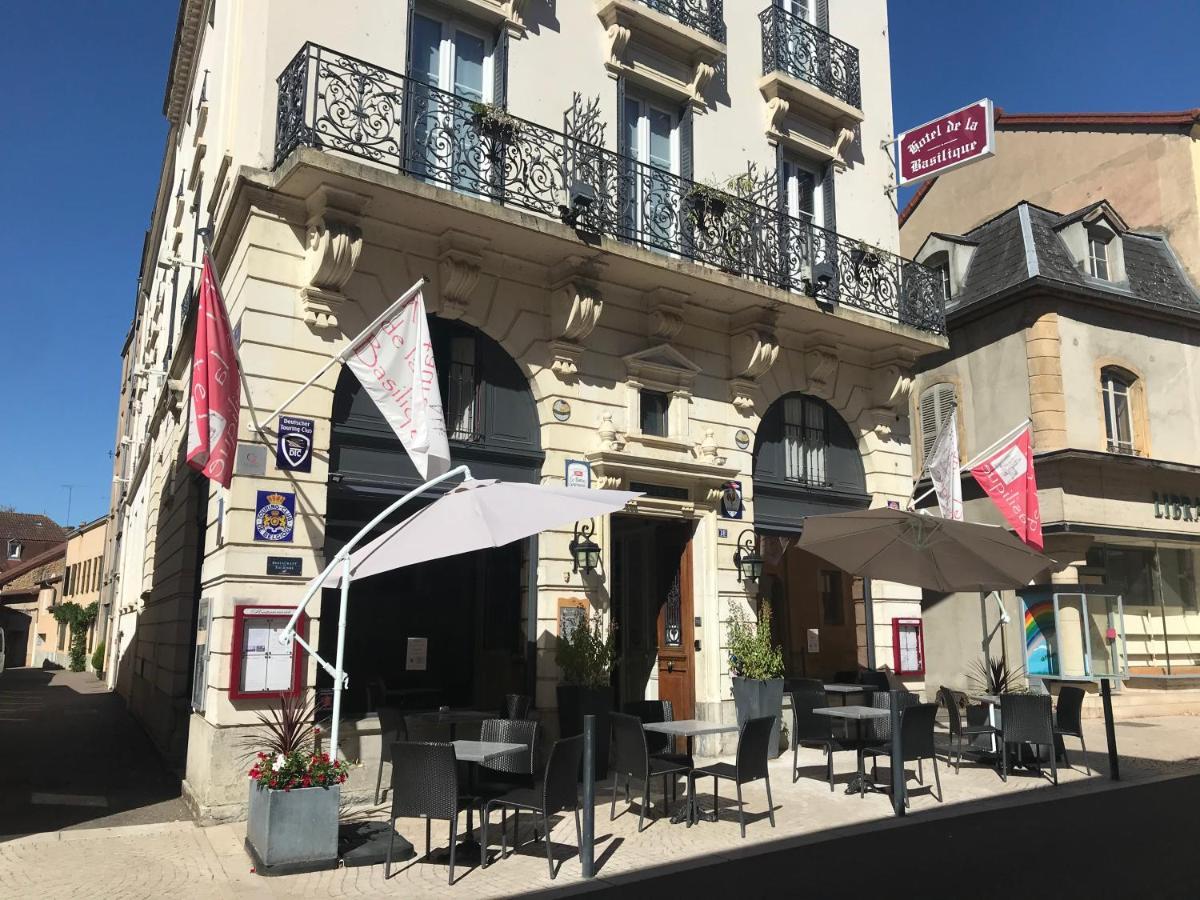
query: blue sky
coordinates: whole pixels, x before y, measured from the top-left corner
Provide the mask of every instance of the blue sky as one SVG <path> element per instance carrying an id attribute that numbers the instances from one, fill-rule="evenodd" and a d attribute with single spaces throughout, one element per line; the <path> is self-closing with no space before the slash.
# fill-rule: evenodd
<path id="1" fill-rule="evenodd" d="M 74 484 L 70 520 L 75 524 L 106 512 L 119 374 L 119 351 L 132 314 L 139 257 L 160 167 L 166 130 L 161 108 L 177 6 L 172 0 L 130 0 L 106 5 L 87 0 L 57 0 L 45 3 L 16 3 L 5 9 L 5 52 L 0 55 L 0 83 L 6 85 L 0 143 L 0 269 L 5 293 L 0 341 L 0 382 L 5 388 L 0 427 L 0 503 L 66 520 L 66 484 Z M 1157 110 L 1200 106 L 1194 44 L 1200 25 L 1200 4 L 1196 0 L 1009 2 L 986 0 L 890 0 L 895 126 L 901 130 L 987 95 L 1010 111 Z M 749 0 L 726 3 L 727 15 Z"/>

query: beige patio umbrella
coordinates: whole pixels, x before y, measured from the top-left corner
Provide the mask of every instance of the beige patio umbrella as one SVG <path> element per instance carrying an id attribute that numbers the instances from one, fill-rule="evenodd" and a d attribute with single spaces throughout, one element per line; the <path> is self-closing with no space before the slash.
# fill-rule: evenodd
<path id="1" fill-rule="evenodd" d="M 1030 547 L 1004 528 L 939 518 L 891 508 L 875 509 L 806 517 L 799 547 L 855 575 L 916 586 L 945 593 L 964 591 L 990 591 L 1023 587 L 1056 561 Z"/>

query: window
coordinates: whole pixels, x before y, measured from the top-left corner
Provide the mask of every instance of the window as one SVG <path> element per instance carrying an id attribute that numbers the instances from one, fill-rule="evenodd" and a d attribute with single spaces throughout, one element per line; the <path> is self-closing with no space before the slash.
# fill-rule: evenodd
<path id="1" fill-rule="evenodd" d="M 820 227 L 824 226 L 824 204 L 822 178 L 820 171 L 815 167 L 802 161 L 785 157 L 782 161 L 781 177 L 784 183 L 786 194 L 788 216 L 812 223 Z"/>
<path id="2" fill-rule="evenodd" d="M 806 21 L 810 21 L 811 11 L 811 4 L 810 0 L 776 0 L 776 5 L 785 11 Z"/>
<path id="3" fill-rule="evenodd" d="M 647 435 L 664 437 L 668 435 L 668 420 L 669 396 L 662 392 L 643 389 L 640 393 L 640 408 L 641 430 L 643 434 Z"/>
<path id="4" fill-rule="evenodd" d="M 952 296 L 952 287 L 950 275 L 950 268 L 947 262 L 936 267 L 938 273 L 940 278 L 944 299 L 949 300 Z"/>
<path id="5" fill-rule="evenodd" d="M 939 383 L 930 386 L 923 391 L 920 397 L 919 406 L 920 433 L 923 458 L 929 453 L 938 434 L 944 425 L 955 412 L 957 405 L 955 387 L 952 383 Z"/>
<path id="6" fill-rule="evenodd" d="M 1107 367 L 1101 371 L 1101 389 L 1103 401 L 1108 452 L 1127 454 L 1132 454 L 1136 452 L 1133 439 L 1131 408 L 1131 390 L 1135 379 L 1128 373 L 1114 367 Z"/>
<path id="7" fill-rule="evenodd" d="M 1089 271 L 1094 277 L 1109 280 L 1108 242 L 1096 236 L 1089 235 L 1088 242 L 1088 253 Z"/>
<path id="8" fill-rule="evenodd" d="M 57 644 L 56 650 L 62 651 L 67 648 L 67 623 L 58 623 Z"/>
<path id="9" fill-rule="evenodd" d="M 824 405 L 810 398 L 801 396 L 792 396 L 784 398 L 784 432 L 785 478 L 789 481 L 796 481 L 812 485 L 823 485 L 827 483 L 828 424 Z"/>
<path id="10" fill-rule="evenodd" d="M 921 619 L 909 618 L 894 618 L 892 622 L 894 667 L 895 675 L 923 675 L 925 671 L 923 645 L 923 628 Z"/>
<path id="11" fill-rule="evenodd" d="M 482 431 L 479 410 L 480 389 L 479 384 L 475 337 L 468 335 L 457 335 L 450 338 L 449 344 L 450 358 L 447 378 L 448 382 L 447 425 L 448 437 L 452 440 L 475 442 L 482 439 Z"/>
<path id="12" fill-rule="evenodd" d="M 23 546 L 19 541 L 14 539 L 7 542 L 7 558 L 10 560 L 19 560 L 22 558 Z"/>
<path id="13" fill-rule="evenodd" d="M 823 626 L 841 626 L 845 624 L 845 608 L 843 587 L 844 579 L 842 572 L 823 570 L 819 574 L 820 582 L 821 612 Z"/>
<path id="14" fill-rule="evenodd" d="M 680 182 L 675 178 L 680 172 L 679 115 L 668 104 L 626 94 L 622 114 L 625 146 L 632 161 L 629 225 L 638 239 L 661 249 L 670 249 L 676 246 L 679 238 L 682 203 Z"/>

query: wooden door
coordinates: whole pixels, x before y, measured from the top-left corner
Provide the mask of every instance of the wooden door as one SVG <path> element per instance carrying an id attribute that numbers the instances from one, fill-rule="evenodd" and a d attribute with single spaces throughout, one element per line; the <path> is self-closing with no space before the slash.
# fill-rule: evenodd
<path id="1" fill-rule="evenodd" d="M 693 553 L 690 535 L 685 535 L 682 551 L 678 556 L 678 564 L 665 573 L 669 577 L 659 582 L 666 585 L 665 597 L 659 612 L 657 624 L 658 660 L 658 687 L 659 699 L 672 701 L 674 718 L 678 720 L 694 718 L 695 687 L 694 682 L 694 612 L 692 567 Z M 672 541 L 659 540 L 661 564 L 667 565 L 676 556 L 668 549 Z"/>

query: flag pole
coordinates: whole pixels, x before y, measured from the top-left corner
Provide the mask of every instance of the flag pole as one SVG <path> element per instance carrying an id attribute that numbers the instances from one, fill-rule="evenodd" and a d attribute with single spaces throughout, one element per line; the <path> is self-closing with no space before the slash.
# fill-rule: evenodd
<path id="1" fill-rule="evenodd" d="M 1020 425 L 1011 430 L 980 453 L 959 468 L 959 475 L 971 469 L 1000 446 L 1010 440 L 1032 424 L 1032 420 L 1027 417 Z M 936 492 L 932 487 L 917 497 L 910 499 L 908 507 L 911 511 L 922 500 Z M 918 480 L 925 474 L 926 469 L 923 468 Z"/>
<path id="2" fill-rule="evenodd" d="M 263 427 L 267 426 L 300 396 L 307 388 L 311 386 L 334 365 L 343 362 L 358 344 L 363 335 L 371 332 L 412 298 L 429 281 L 423 275 L 419 280 L 344 346 L 341 351 L 330 359 L 273 412 L 265 419 L 261 427 L 255 422 L 255 428 L 261 432 Z"/>

